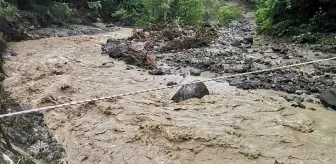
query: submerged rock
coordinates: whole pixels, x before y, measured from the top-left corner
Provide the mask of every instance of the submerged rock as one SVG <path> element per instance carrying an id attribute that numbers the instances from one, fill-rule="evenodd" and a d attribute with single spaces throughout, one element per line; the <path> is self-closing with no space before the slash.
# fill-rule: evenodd
<path id="1" fill-rule="evenodd" d="M 206 86 L 203 82 L 198 82 L 200 83 L 186 85 L 179 89 L 172 98 L 173 101 L 177 103 L 178 102 L 193 98 L 197 98 L 201 99 L 203 96 L 211 94 L 209 92 L 209 91 Z"/>
<path id="2" fill-rule="evenodd" d="M 322 92 L 319 96 L 319 98 L 322 104 L 327 107 L 332 108 L 334 110 L 336 110 L 336 89 L 334 88 L 332 89 L 328 89 Z"/>

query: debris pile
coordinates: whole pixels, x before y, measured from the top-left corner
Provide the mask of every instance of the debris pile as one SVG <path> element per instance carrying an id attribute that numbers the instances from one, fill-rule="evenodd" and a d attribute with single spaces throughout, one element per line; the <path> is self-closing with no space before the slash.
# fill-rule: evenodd
<path id="1" fill-rule="evenodd" d="M 123 60 L 128 64 L 130 64 L 138 66 L 147 69 L 152 69 L 157 68 L 155 57 L 149 50 L 148 52 L 149 42 L 139 42 L 123 40 L 117 40 L 109 39 L 106 44 L 102 46 L 102 54 L 104 55 L 108 55 L 112 58 L 119 58 Z"/>
<path id="2" fill-rule="evenodd" d="M 132 36 L 126 40 L 117 40 L 109 39 L 106 44 L 102 45 L 102 55 L 108 55 L 113 58 L 120 58 L 128 64 L 136 65 L 137 66 L 148 69 L 152 69 L 157 68 L 157 66 L 154 53 L 158 52 L 162 53 L 167 52 L 175 52 L 182 51 L 187 49 L 203 47 L 209 46 L 212 41 L 217 37 L 217 32 L 213 29 L 197 29 L 189 27 L 183 28 L 165 26 L 167 27 L 152 26 L 147 28 L 140 31 L 134 30 Z"/>

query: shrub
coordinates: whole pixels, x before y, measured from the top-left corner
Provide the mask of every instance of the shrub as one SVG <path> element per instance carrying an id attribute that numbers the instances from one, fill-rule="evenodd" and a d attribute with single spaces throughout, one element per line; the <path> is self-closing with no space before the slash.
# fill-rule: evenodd
<path id="1" fill-rule="evenodd" d="M 217 0 L 203 0 L 204 11 L 203 18 L 205 22 L 216 21 L 218 20 L 219 10 L 221 6 L 220 2 Z"/>
<path id="2" fill-rule="evenodd" d="M 0 0 L 0 16 L 11 16 L 17 14 L 18 12 L 17 8 L 4 0 Z"/>
<path id="3" fill-rule="evenodd" d="M 98 13 L 101 8 L 102 8 L 101 1 L 96 1 L 90 2 L 89 0 L 88 4 L 88 8 L 92 10 L 94 10 L 92 11 Z"/>
<path id="4" fill-rule="evenodd" d="M 270 10 L 270 8 L 259 8 L 255 13 L 255 20 L 257 27 L 257 31 L 260 33 L 264 32 L 270 29 L 271 25 L 271 23 L 270 19 L 268 15 Z"/>
<path id="5" fill-rule="evenodd" d="M 228 4 L 228 5 L 220 7 L 219 12 L 219 20 L 222 24 L 226 25 L 230 23 L 234 20 L 238 19 L 238 18 L 242 17 L 242 11 L 237 8 L 231 3 Z"/>
<path id="6" fill-rule="evenodd" d="M 197 27 L 201 26 L 203 22 L 213 21 L 218 19 L 218 11 L 220 7 L 220 4 L 218 0 L 136 0 L 131 8 L 125 9 L 126 8 L 120 9 L 113 15 L 122 18 L 133 18 L 138 25 L 145 26 L 151 24 L 161 23 L 165 24 L 170 23 L 174 23 L 180 25 L 192 25 Z"/>
<path id="7" fill-rule="evenodd" d="M 74 14 L 73 12 L 66 3 L 54 2 L 50 9 L 51 14 L 57 18 L 64 20 L 69 20 Z"/>
<path id="8" fill-rule="evenodd" d="M 69 4 L 57 2 L 53 2 L 53 3 L 42 5 L 37 3 L 32 5 L 32 7 L 31 11 L 44 15 L 46 14 L 52 16 L 52 19 L 56 19 L 55 18 L 60 20 L 65 21 L 69 20 L 74 14 L 73 9 L 72 9 L 67 5 Z"/>
<path id="9" fill-rule="evenodd" d="M 318 0 L 257 0 L 246 0 L 248 1 L 252 1 L 256 4 L 257 8 L 255 15 L 258 33 L 265 33 L 275 35 L 291 35 L 308 32 L 308 31 L 319 32 L 336 32 L 336 1 L 332 0 L 326 0 L 322 1 Z"/>
<path id="10" fill-rule="evenodd" d="M 202 11 L 203 7 L 202 0 L 180 0 L 179 11 L 179 16 L 178 16 L 184 25 L 193 25 L 197 27 L 198 27 L 201 25 L 203 16 Z"/>
<path id="11" fill-rule="evenodd" d="M 99 11 L 99 15 L 105 20 L 109 20 L 114 12 L 118 10 L 118 8 L 122 8 L 121 5 L 122 7 L 122 2 L 121 0 L 117 1 L 119 0 L 101 0 L 100 3 L 102 7 L 101 7 Z"/>
<path id="12" fill-rule="evenodd" d="M 137 25 L 144 26 L 151 24 L 161 23 L 165 24 L 170 23 L 177 23 L 181 25 L 189 25 L 200 26 L 202 22 L 203 14 L 203 5 L 202 0 L 137 0 L 133 3 L 129 3 L 128 8 L 123 7 L 118 10 L 114 15 L 120 18 L 133 18 Z"/>

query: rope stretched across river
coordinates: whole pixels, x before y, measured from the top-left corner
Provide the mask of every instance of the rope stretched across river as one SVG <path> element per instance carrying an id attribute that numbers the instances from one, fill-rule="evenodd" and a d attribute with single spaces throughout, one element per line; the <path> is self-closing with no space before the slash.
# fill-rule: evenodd
<path id="1" fill-rule="evenodd" d="M 204 82 L 215 81 L 223 79 L 247 75 L 273 71 L 275 70 L 279 70 L 287 68 L 295 67 L 317 63 L 325 61 L 335 60 L 336 58 L 336 57 L 333 57 L 325 59 L 317 60 L 306 62 L 295 64 L 277 67 L 268 69 L 260 70 L 249 72 L 231 75 L 226 76 L 222 76 L 214 78 L 202 80 L 198 80 L 186 83 L 169 86 L 154 88 L 152 89 L 142 90 L 131 92 L 113 95 L 111 96 L 96 98 L 79 101 L 77 101 L 61 104 L 50 106 L 43 107 L 39 108 L 35 108 L 27 110 L 9 113 L 0 115 L 0 118 L 15 116 L 25 114 L 42 111 L 49 110 L 66 107 L 69 106 L 81 104 L 89 102 L 93 102 L 103 100 L 114 98 L 143 93 L 156 91 L 161 90 L 178 87 L 186 85 L 193 84 L 200 82 Z"/>

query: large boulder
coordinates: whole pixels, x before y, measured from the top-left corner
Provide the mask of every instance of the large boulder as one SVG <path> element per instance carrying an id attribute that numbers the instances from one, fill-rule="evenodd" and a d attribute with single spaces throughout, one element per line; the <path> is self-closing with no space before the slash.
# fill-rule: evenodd
<path id="1" fill-rule="evenodd" d="M 319 97 L 320 100 L 323 105 L 327 107 L 332 108 L 334 110 L 336 110 L 336 89 L 334 88 L 330 88 L 332 89 L 327 89 L 320 94 Z"/>
<path id="2" fill-rule="evenodd" d="M 105 54 L 106 54 L 113 58 L 118 58 L 122 57 L 124 53 L 128 52 L 129 48 L 126 42 L 126 41 L 117 40 L 109 39 L 108 40 L 106 44 L 102 46 L 102 53 Z"/>
<path id="3" fill-rule="evenodd" d="M 191 68 L 190 71 L 190 75 L 195 76 L 200 76 L 201 74 L 201 70 L 193 68 Z"/>
<path id="4" fill-rule="evenodd" d="M 206 86 L 203 82 L 198 82 L 200 83 L 189 84 L 184 86 L 178 90 L 176 94 L 172 97 L 172 99 L 174 102 L 178 102 L 193 98 L 197 98 L 201 99 L 203 96 L 211 94 L 209 92 L 209 91 Z"/>

